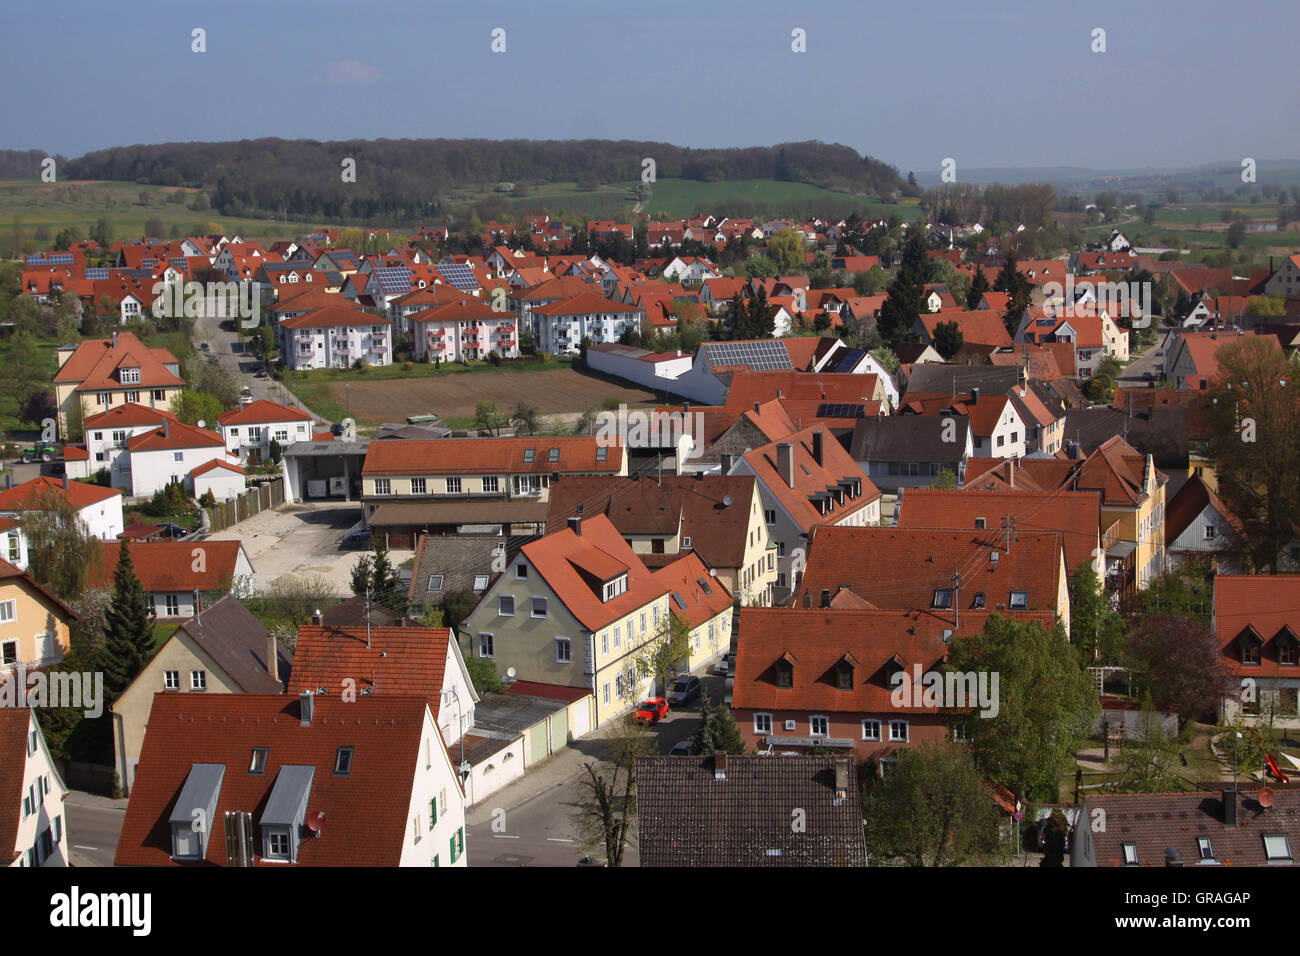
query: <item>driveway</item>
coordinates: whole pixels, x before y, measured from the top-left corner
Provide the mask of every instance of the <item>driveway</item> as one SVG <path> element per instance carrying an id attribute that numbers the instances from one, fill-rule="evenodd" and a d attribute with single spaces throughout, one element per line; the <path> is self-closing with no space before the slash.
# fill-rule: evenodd
<path id="1" fill-rule="evenodd" d="M 326 502 L 307 505 L 287 505 L 257 514 L 223 531 L 211 536 L 211 540 L 240 540 L 254 567 L 254 590 L 262 592 L 276 579 L 286 575 L 319 575 L 331 583 L 340 596 L 349 596 L 351 570 L 364 549 L 343 549 L 342 540 L 347 531 L 361 520 L 362 510 L 357 502 Z M 412 556 L 411 551 L 391 551 L 390 557 L 395 566 Z"/>

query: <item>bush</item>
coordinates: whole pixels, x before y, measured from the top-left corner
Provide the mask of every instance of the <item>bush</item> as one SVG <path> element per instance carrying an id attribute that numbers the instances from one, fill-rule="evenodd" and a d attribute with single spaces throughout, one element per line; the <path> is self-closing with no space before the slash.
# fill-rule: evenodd
<path id="1" fill-rule="evenodd" d="M 187 510 L 189 501 L 188 497 L 183 486 L 179 480 L 174 479 L 165 486 L 157 490 L 150 502 L 141 508 L 144 513 L 154 517 L 159 517 L 178 513 Z"/>
<path id="2" fill-rule="evenodd" d="M 489 362 L 494 366 L 500 366 L 502 361 L 501 355 L 495 350 L 491 350 L 487 357 Z"/>
<path id="3" fill-rule="evenodd" d="M 369 366 L 367 362 L 363 359 L 357 359 L 353 365 L 353 369 L 363 374 L 368 372 Z"/>
<path id="4" fill-rule="evenodd" d="M 210 490 L 208 490 L 199 498 L 199 502 L 202 507 L 214 507 L 216 504 L 215 494 Z"/>

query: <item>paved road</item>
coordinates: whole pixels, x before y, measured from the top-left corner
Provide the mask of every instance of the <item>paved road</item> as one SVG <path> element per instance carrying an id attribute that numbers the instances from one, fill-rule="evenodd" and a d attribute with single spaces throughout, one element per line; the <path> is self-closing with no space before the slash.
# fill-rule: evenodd
<path id="1" fill-rule="evenodd" d="M 1155 344 L 1142 353 L 1125 368 L 1117 384 L 1125 388 L 1142 388 L 1160 380 L 1165 348 L 1171 337 L 1169 330 L 1164 330 Z M 1149 380 L 1145 378 L 1145 372 L 1151 372 L 1153 377 Z"/>
<path id="2" fill-rule="evenodd" d="M 127 800 L 115 800 L 79 791 L 69 791 L 64 804 L 66 815 L 70 857 L 72 866 L 112 867 L 127 804 Z"/>
<path id="3" fill-rule="evenodd" d="M 313 416 L 319 424 L 323 420 L 301 402 L 285 387 L 271 378 L 256 378 L 253 373 L 262 363 L 257 356 L 244 352 L 236 329 L 232 324 L 223 329 L 220 319 L 213 317 L 195 318 L 193 329 L 193 339 L 197 347 L 206 342 L 209 346 L 209 354 L 216 356 L 219 362 L 238 377 L 241 385 L 247 385 L 251 388 L 254 399 L 268 399 L 291 407 L 302 408 Z"/>

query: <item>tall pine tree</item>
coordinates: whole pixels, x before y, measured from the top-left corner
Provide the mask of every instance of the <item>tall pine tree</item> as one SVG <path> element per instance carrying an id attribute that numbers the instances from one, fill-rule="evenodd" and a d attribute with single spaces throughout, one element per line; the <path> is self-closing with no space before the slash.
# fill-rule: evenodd
<path id="1" fill-rule="evenodd" d="M 976 309 L 985 292 L 990 291 L 990 284 L 982 268 L 978 266 L 966 299 L 966 307 L 968 311 Z"/>
<path id="2" fill-rule="evenodd" d="M 906 339 L 919 315 L 926 310 L 924 303 L 924 286 L 928 280 L 929 268 L 925 242 L 920 230 L 912 230 L 904 247 L 901 264 L 895 278 L 888 288 L 888 296 L 881 309 L 878 324 L 880 334 L 891 347 Z"/>
<path id="3" fill-rule="evenodd" d="M 127 541 L 123 539 L 118 563 L 114 576 L 114 594 L 106 616 L 104 665 L 105 677 L 105 690 L 109 700 L 115 699 L 151 659 L 153 651 L 153 613 L 146 595 L 135 572 Z"/>
<path id="4" fill-rule="evenodd" d="M 1013 339 L 1018 331 L 1029 303 L 1031 286 L 1028 278 L 1019 271 L 1015 255 L 1009 252 L 992 288 L 996 291 L 1008 293 L 1010 298 L 1004 318 L 1005 325 Z"/>

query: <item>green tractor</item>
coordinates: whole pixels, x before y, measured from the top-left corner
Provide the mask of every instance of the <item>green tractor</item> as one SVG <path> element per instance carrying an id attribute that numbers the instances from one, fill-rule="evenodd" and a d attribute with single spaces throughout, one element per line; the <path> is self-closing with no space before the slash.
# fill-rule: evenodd
<path id="1" fill-rule="evenodd" d="M 31 448 L 22 450 L 21 460 L 24 464 L 38 461 L 47 463 L 63 458 L 63 453 L 60 447 L 54 444 L 38 441 Z"/>

